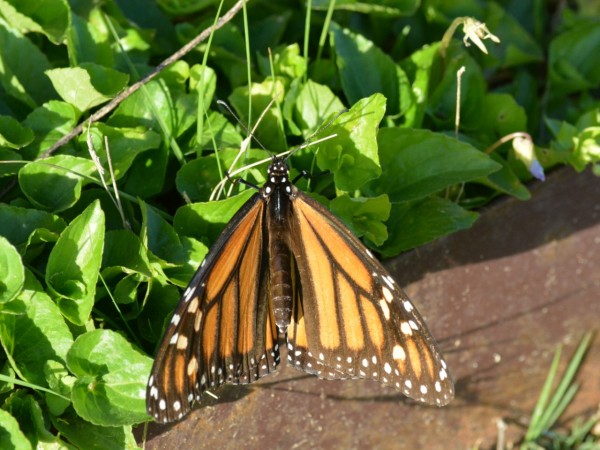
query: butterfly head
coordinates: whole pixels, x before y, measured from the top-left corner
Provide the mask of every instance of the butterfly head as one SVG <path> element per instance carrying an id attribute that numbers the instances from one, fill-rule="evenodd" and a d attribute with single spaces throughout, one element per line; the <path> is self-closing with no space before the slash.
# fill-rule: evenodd
<path id="1" fill-rule="evenodd" d="M 269 166 L 267 180 L 262 190 L 263 196 L 267 197 L 271 195 L 274 190 L 284 191 L 288 195 L 292 195 L 292 185 L 289 178 L 289 170 L 284 160 L 283 159 L 275 158 Z"/>

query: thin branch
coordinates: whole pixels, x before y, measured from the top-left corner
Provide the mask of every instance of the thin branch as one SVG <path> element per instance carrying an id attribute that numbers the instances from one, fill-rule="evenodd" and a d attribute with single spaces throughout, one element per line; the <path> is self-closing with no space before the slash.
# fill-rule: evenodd
<path id="1" fill-rule="evenodd" d="M 211 33 L 219 29 L 231 20 L 239 11 L 247 0 L 240 0 L 219 19 L 215 25 L 207 28 L 192 40 L 157 66 L 153 71 L 143 78 L 129 87 L 118 95 L 110 102 L 89 117 L 89 123 L 93 123 L 99 120 L 115 109 L 122 101 L 134 93 L 142 86 L 150 81 L 158 75 L 164 69 L 188 53 L 203 41 L 206 40 Z M 47 158 L 59 148 L 81 133 L 86 120 L 74 128 L 71 132 L 60 139 L 50 148 L 41 155 L 40 158 Z"/>

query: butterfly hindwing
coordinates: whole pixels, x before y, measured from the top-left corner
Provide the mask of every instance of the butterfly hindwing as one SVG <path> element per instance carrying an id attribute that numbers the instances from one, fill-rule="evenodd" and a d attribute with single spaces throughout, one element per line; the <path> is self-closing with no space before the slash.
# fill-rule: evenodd
<path id="1" fill-rule="evenodd" d="M 192 279 L 173 315 L 155 359 L 147 389 L 147 412 L 161 423 L 178 419 L 190 410 L 192 402 L 199 399 L 202 393 L 228 382 L 236 384 L 249 383 L 273 371 L 279 362 L 278 336 L 268 298 L 268 256 L 265 250 L 267 243 L 264 200 L 256 193 L 234 216 L 217 241 Z"/>
<path id="2" fill-rule="evenodd" d="M 294 304 L 294 309 L 288 337 L 288 356 L 293 366 L 326 379 L 367 378 L 394 387 L 413 399 L 440 406 L 447 404 L 453 397 L 454 393 L 445 362 L 423 320 L 415 307 L 389 274 L 364 246 L 341 222 L 316 201 L 296 190 L 292 202 L 291 246 L 300 280 Z"/>

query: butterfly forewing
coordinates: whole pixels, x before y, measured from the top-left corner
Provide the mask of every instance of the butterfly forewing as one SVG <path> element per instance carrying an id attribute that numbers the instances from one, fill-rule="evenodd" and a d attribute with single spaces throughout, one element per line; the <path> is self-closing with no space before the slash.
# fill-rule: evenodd
<path id="1" fill-rule="evenodd" d="M 189 284 L 175 312 L 158 351 L 152 370 L 147 389 L 147 412 L 160 422 L 175 421 L 189 411 L 192 402 L 207 390 L 216 388 L 226 382 L 237 383 L 249 383 L 274 370 L 279 362 L 278 337 L 268 299 L 268 260 L 265 248 L 267 241 L 263 200 L 257 194 L 248 201 L 230 222 Z"/>
<path id="2" fill-rule="evenodd" d="M 358 240 L 329 211 L 306 195 L 296 191 L 293 196 L 291 244 L 299 276 L 299 282 L 288 340 L 288 358 L 294 366 L 327 379 L 360 378 L 372 379 L 394 387 L 410 397 L 420 401 L 441 406 L 446 404 L 454 397 L 453 384 L 449 377 L 445 362 L 423 320 L 408 298 L 383 267 Z"/>

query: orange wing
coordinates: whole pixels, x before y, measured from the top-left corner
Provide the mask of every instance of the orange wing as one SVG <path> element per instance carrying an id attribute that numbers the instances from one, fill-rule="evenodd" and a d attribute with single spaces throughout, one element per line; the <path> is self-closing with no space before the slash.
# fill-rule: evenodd
<path id="1" fill-rule="evenodd" d="M 159 422 L 167 422 L 179 419 L 190 410 L 194 400 L 199 400 L 202 393 L 226 383 L 242 384 L 249 383 L 275 370 L 279 362 L 278 336 L 268 298 L 268 264 L 266 248 L 265 203 L 259 194 L 254 194 L 231 220 L 201 265 L 186 289 L 177 307 L 158 351 L 147 387 L 147 412 Z"/>
<path id="2" fill-rule="evenodd" d="M 423 320 L 413 304 L 384 268 L 345 226 L 318 202 L 296 190 L 292 196 L 293 205 L 291 235 L 291 246 L 300 280 L 288 335 L 288 358 L 294 366 L 325 379 L 366 378 L 394 387 L 415 400 L 440 406 L 447 404 L 454 397 L 454 389 L 444 360 Z"/>

